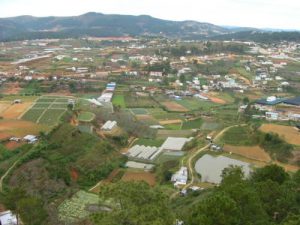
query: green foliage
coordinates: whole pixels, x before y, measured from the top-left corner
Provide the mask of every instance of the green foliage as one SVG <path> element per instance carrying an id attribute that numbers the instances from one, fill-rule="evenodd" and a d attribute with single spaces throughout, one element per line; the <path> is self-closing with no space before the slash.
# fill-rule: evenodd
<path id="1" fill-rule="evenodd" d="M 235 225 L 239 224 L 240 216 L 239 207 L 237 204 L 227 193 L 218 192 L 215 194 L 210 196 L 204 200 L 199 204 L 198 204 L 193 208 L 187 221 L 191 225 L 197 225 L 201 224 L 210 225 Z"/>
<path id="2" fill-rule="evenodd" d="M 299 195 L 298 190 L 299 186 L 296 182 L 299 172 L 294 175 L 291 181 L 288 174 L 280 167 L 272 165 L 256 170 L 249 179 L 245 179 L 241 170 L 239 167 L 231 167 L 224 169 L 222 182 L 218 188 L 212 189 L 194 196 L 192 199 L 189 195 L 186 201 L 182 202 L 184 205 L 184 210 L 180 210 L 180 215 L 187 224 L 229 225 L 235 224 L 240 225 L 272 225 L 277 224 L 286 225 L 295 225 L 299 221 L 300 209 Z M 175 211 L 180 207 L 176 199 Z"/>
<path id="3" fill-rule="evenodd" d="M 171 178 L 172 175 L 175 170 L 179 165 L 179 162 L 176 160 L 170 160 L 168 161 L 162 162 L 156 169 L 156 175 L 158 182 L 162 184 L 170 182 Z"/>
<path id="4" fill-rule="evenodd" d="M 287 158 L 291 156 L 292 154 L 293 147 L 292 145 L 287 143 L 278 136 L 278 134 L 270 133 L 266 133 L 263 138 L 261 145 L 264 149 L 277 159 L 280 161 L 285 162 Z"/>
<path id="5" fill-rule="evenodd" d="M 18 214 L 21 218 L 22 222 L 26 225 L 39 225 L 46 224 L 47 214 L 47 213 L 44 208 L 44 204 L 42 200 L 38 198 L 34 197 L 28 196 L 23 189 L 18 188 L 14 188 L 5 193 L 3 197 L 2 196 L 2 201 L 6 207 L 16 214 Z"/>
<path id="6" fill-rule="evenodd" d="M 261 182 L 265 181 L 270 180 L 277 183 L 281 184 L 285 182 L 285 181 L 289 179 L 289 175 L 285 172 L 283 168 L 274 164 L 272 164 L 259 169 L 256 169 L 252 174 L 251 179 L 256 182 Z"/>
<path id="7" fill-rule="evenodd" d="M 17 205 L 20 216 L 25 225 L 39 225 L 46 224 L 47 213 L 44 209 L 43 203 L 40 199 L 33 197 L 28 197 L 22 199 L 18 201 Z"/>
<path id="8" fill-rule="evenodd" d="M 101 224 L 118 225 L 122 224 L 141 225 L 173 225 L 175 221 L 175 217 L 168 205 L 168 198 L 157 188 L 152 189 L 145 182 L 120 182 L 111 184 L 102 188 L 100 192 L 100 198 L 106 200 L 112 200 L 116 205 L 110 209 L 113 211 L 98 213 L 92 216 L 92 221 L 96 224 Z"/>

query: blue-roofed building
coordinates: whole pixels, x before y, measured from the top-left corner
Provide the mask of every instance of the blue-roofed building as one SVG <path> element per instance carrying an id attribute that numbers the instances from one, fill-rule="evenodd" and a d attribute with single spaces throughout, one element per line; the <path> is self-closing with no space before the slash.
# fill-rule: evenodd
<path id="1" fill-rule="evenodd" d="M 271 111 L 275 110 L 275 106 L 283 102 L 284 100 L 285 99 L 274 97 L 276 96 L 272 96 L 265 99 L 260 99 L 255 102 L 255 108 L 261 111 Z"/>
<path id="2" fill-rule="evenodd" d="M 284 100 L 283 103 L 289 105 L 296 106 L 300 106 L 300 96 L 297 96 L 297 97 Z"/>

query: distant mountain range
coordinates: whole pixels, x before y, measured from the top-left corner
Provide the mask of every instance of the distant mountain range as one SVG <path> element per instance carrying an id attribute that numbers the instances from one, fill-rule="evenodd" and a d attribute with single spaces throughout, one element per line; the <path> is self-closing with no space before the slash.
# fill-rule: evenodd
<path id="1" fill-rule="evenodd" d="M 193 21 L 172 21 L 159 19 L 144 15 L 139 16 L 121 15 L 109 15 L 91 12 L 80 16 L 66 17 L 41 17 L 23 16 L 7 18 L 0 18 L 0 41 L 6 41 L 32 39 L 49 38 L 77 38 L 87 36 L 101 37 L 116 36 L 137 36 L 146 35 L 188 39 L 209 39 L 215 37 L 227 37 L 234 38 L 235 34 L 247 32 L 259 31 L 258 29 L 252 28 L 228 27 L 219 26 L 208 23 L 204 23 Z"/>

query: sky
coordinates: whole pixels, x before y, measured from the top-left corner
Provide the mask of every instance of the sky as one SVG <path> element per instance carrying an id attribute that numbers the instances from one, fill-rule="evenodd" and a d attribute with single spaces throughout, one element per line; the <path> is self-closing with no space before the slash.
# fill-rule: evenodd
<path id="1" fill-rule="evenodd" d="M 300 0 L 0 0 L 0 17 L 9 17 L 22 15 L 45 16 L 71 16 L 80 15 L 89 12 L 99 12 L 107 14 L 145 15 L 150 15 L 157 18 L 181 21 L 182 20 L 193 20 L 201 22 L 207 22 L 219 25 L 225 25 L 262 28 L 296 29 L 300 30 Z"/>

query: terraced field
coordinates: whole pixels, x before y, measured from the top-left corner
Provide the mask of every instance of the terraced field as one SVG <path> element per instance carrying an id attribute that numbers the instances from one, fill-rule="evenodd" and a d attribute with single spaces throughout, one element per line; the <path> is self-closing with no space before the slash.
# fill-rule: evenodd
<path id="1" fill-rule="evenodd" d="M 34 105 L 26 112 L 24 114 L 22 117 L 23 120 L 25 120 L 50 126 L 56 125 L 59 121 L 63 114 L 66 112 L 68 104 L 68 99 L 70 98 L 55 96 L 43 96 L 36 100 L 36 101 Z"/>

